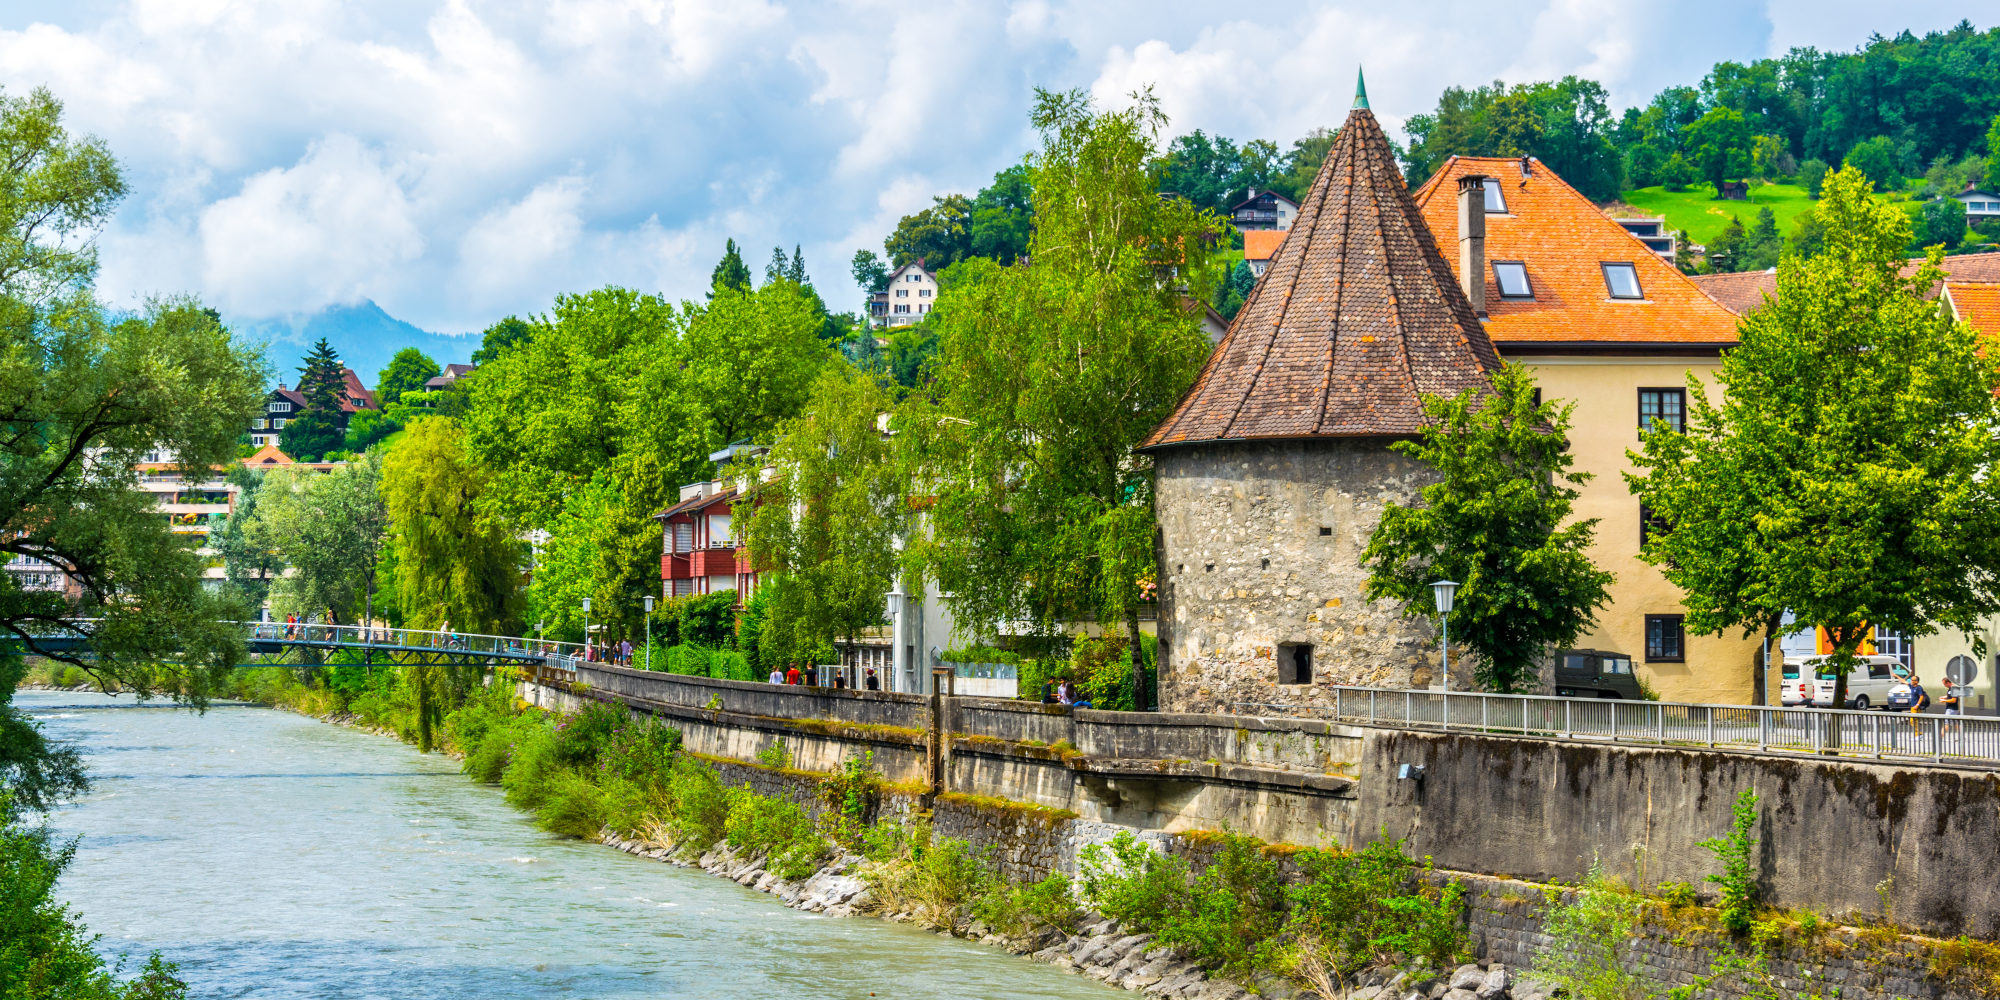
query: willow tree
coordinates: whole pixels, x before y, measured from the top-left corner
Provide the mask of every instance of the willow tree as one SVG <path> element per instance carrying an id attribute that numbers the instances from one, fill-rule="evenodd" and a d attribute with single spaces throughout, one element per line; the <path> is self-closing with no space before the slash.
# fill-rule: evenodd
<path id="1" fill-rule="evenodd" d="M 1845 703 L 1847 664 L 1873 625 L 1917 636 L 1949 627 L 1968 632 L 2000 607 L 1992 582 L 2000 575 L 2000 496 L 1990 472 L 2000 460 L 2000 356 L 1927 294 L 1942 280 L 1939 249 L 1906 275 L 1910 220 L 1894 206 L 1872 199 L 1867 177 L 1849 167 L 1828 176 L 1816 211 L 1825 224 L 1823 248 L 1809 260 L 1788 252 L 1779 263 L 1776 295 L 1740 323 L 1741 345 L 1725 354 L 1717 377 L 1727 394 L 1713 402 L 1697 379 L 1688 377 L 1690 412 L 1685 433 L 1655 427 L 1631 459 L 1640 471 L 1626 478 L 1657 521 L 1641 553 L 1682 590 L 1689 631 L 1715 635 L 1731 629 L 1774 636 L 1788 610 L 1802 626 L 1824 629 L 1836 644 L 1838 703 Z"/>
<path id="2" fill-rule="evenodd" d="M 463 446 L 464 432 L 448 417 L 432 417 L 416 421 L 383 463 L 381 489 L 392 528 L 390 542 L 395 551 L 395 593 L 405 618 L 417 628 L 439 628 L 448 623 L 454 631 L 497 633 L 518 623 L 521 604 L 521 545 L 501 521 L 480 511 L 479 500 L 489 475 L 470 462 Z M 419 748 L 428 751 L 434 726 L 440 721 L 450 700 L 468 688 L 466 672 L 439 666 L 412 666 L 404 674 L 417 696 Z"/>
<path id="3" fill-rule="evenodd" d="M 1216 273 L 1212 253 L 1224 226 L 1179 198 L 1162 198 L 1147 166 L 1156 158 L 1166 119 L 1149 93 L 1121 111 L 1100 111 L 1083 92 L 1038 92 L 1032 119 L 1043 144 L 1029 159 L 1035 224 L 1027 259 L 1006 267 L 978 259 L 958 264 L 931 318 L 941 341 L 929 397 L 911 402 L 898 417 L 915 459 L 916 492 L 926 498 L 926 524 L 908 548 L 912 569 L 935 578 L 960 625 L 991 636 L 1003 623 L 1026 622 L 1043 634 L 1056 634 L 1080 618 L 1124 622 L 1130 643 L 1136 706 L 1145 704 L 1137 605 L 1156 577 L 1153 463 L 1132 449 L 1173 410 L 1210 350 L 1193 303 L 1208 300 Z"/>
<path id="4" fill-rule="evenodd" d="M 244 529 L 250 543 L 260 550 L 275 552 L 290 569 L 271 586 L 270 601 L 274 612 L 325 615 L 329 624 L 355 621 L 366 601 L 370 577 L 387 525 L 387 515 L 379 489 L 381 471 L 379 458 L 372 454 L 323 472 L 283 466 L 266 473 L 258 492 L 255 510 Z"/>
<path id="5" fill-rule="evenodd" d="M 757 569 L 773 577 L 758 647 L 776 654 L 771 660 L 791 659 L 844 638 L 851 646 L 863 629 L 881 624 L 896 565 L 895 540 L 900 531 L 905 507 L 903 481 L 877 418 L 892 405 L 889 396 L 870 377 L 840 365 L 824 370 L 802 415 L 781 425 L 769 452 L 754 465 L 731 470 L 738 478 L 756 483 L 762 464 L 771 468 L 772 476 L 735 504 L 733 519 Z"/>

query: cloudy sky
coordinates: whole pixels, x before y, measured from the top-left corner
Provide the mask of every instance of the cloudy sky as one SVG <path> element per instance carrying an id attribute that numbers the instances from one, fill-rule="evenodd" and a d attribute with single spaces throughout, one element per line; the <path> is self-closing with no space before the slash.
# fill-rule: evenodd
<path id="1" fill-rule="evenodd" d="M 775 245 L 802 245 L 817 283 L 836 308 L 857 304 L 846 261 L 940 192 L 971 191 L 1030 148 L 1025 116 L 1034 87 L 1086 87 L 1107 102 L 1152 83 L 1176 129 L 1288 142 L 1313 126 L 1337 124 L 1350 101 L 1356 65 L 1365 65 L 1374 109 L 1391 125 L 1432 105 L 1443 86 L 1583 74 L 1603 81 L 1619 104 L 1642 102 L 1663 85 L 1696 81 L 1716 59 L 1749 59 L 1803 45 L 1850 50 L 1872 33 L 1947 28 L 1975 5 L 1918 0 L 1888 4 L 1847 0 L 1548 0 L 1507 4 L 1453 0 L 1220 3 L 1209 0 L 794 2 L 775 0 L 553 0 L 549 2 L 272 0 L 6 0 L 0 3 L 0 86 L 11 94 L 46 85 L 66 102 L 73 126 L 105 137 L 126 167 L 133 192 L 103 239 L 102 292 L 121 306 L 155 293 L 191 291 L 235 317 L 287 316 L 371 298 L 392 314 L 441 333 L 479 329 L 503 314 L 544 310 L 554 294 L 617 282 L 680 298 L 699 295 L 727 236 L 746 246 L 757 270 Z"/>

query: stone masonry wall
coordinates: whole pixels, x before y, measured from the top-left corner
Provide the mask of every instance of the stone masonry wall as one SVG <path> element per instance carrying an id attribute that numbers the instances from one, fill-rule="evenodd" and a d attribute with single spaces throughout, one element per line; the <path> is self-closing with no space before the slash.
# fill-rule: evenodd
<path id="1" fill-rule="evenodd" d="M 1182 447 L 1162 451 L 1157 458 L 1158 511 L 1163 569 L 1161 698 L 1168 712 L 1212 712 L 1249 704 L 1326 704 L 1326 685 L 1425 686 L 1432 682 L 1437 656 L 1435 630 L 1426 622 L 1403 619 L 1398 604 L 1365 600 L 1361 556 L 1387 502 L 1410 504 L 1431 474 L 1418 463 L 1390 451 L 1386 440 L 1266 442 Z M 1292 643 L 1313 646 L 1311 685 L 1279 685 L 1278 646 Z"/>

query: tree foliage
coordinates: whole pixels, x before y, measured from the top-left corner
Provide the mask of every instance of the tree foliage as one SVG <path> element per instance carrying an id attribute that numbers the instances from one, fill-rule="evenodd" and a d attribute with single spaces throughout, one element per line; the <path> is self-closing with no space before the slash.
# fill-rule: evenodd
<path id="1" fill-rule="evenodd" d="M 739 249 L 732 238 L 726 241 L 725 254 L 712 272 L 710 297 L 725 290 L 747 291 L 751 288 L 752 276 L 743 260 Z"/>
<path id="2" fill-rule="evenodd" d="M 376 394 L 376 404 L 383 411 L 397 403 L 406 392 L 423 390 L 429 380 L 442 374 L 442 370 L 436 361 L 415 347 L 406 347 L 396 353 L 388 366 L 379 373 Z"/>
<path id="3" fill-rule="evenodd" d="M 970 256 L 972 243 L 971 231 L 972 201 L 961 193 L 934 197 L 932 206 L 902 218 L 884 244 L 893 269 L 921 261 L 927 270 L 938 271 Z"/>
<path id="4" fill-rule="evenodd" d="M 508 316 L 483 331 L 481 347 L 475 350 L 469 359 L 473 366 L 481 366 L 497 358 L 503 353 L 532 337 L 533 327 L 527 322 L 515 316 Z M 382 402 L 385 408 L 389 404 Z"/>
<path id="5" fill-rule="evenodd" d="M 1209 254 L 1222 226 L 1182 199 L 1161 199 L 1149 169 L 1165 119 L 1148 95 L 1124 111 L 1099 112 L 1081 92 L 1039 92 L 1033 118 L 1043 144 L 1030 160 L 1036 222 L 1029 266 L 969 261 L 931 315 L 941 342 L 928 397 L 913 396 L 898 418 L 930 501 L 927 527 L 908 548 L 914 569 L 935 577 L 962 629 L 990 634 L 1001 622 L 1024 621 L 1049 632 L 1088 614 L 1133 622 L 1143 586 L 1155 578 L 1152 463 L 1131 451 L 1168 414 L 1197 373 L 1210 345 L 1181 296 L 1205 300 L 1217 275 Z"/>
<path id="6" fill-rule="evenodd" d="M 387 514 L 379 488 L 381 459 L 372 455 L 322 471 L 278 466 L 265 474 L 255 502 L 255 512 L 245 529 L 253 546 L 277 554 L 292 571 L 271 585 L 270 600 L 274 613 L 308 616 L 337 624 L 355 621 L 365 601 L 370 572 L 387 526 Z"/>
<path id="7" fill-rule="evenodd" d="M 335 351 L 323 336 L 310 350 L 301 369 L 297 390 L 304 398 L 304 403 L 287 421 L 280 433 L 280 448 L 300 462 L 318 462 L 329 452 L 337 450 L 344 440 L 346 422 L 341 403 L 347 397 L 344 369 Z"/>
<path id="8" fill-rule="evenodd" d="M 1442 578 L 1460 582 L 1450 622 L 1454 639 L 1477 652 L 1476 679 L 1486 691 L 1521 691 L 1534 681 L 1539 662 L 1552 648 L 1569 645 L 1592 626 L 1596 611 L 1606 605 L 1613 575 L 1597 568 L 1588 557 L 1597 519 L 1571 519 L 1578 489 L 1590 475 L 1573 471 L 1566 436 L 1574 403 L 1540 402 L 1531 375 L 1511 363 L 1495 374 L 1491 394 L 1425 399 L 1428 422 L 1419 440 L 1398 442 L 1391 447 L 1434 468 L 1439 479 L 1421 489 L 1421 506 L 1387 504 L 1362 559 L 1370 571 L 1368 598 L 1400 600 L 1408 618 L 1430 618 L 1434 606 L 1430 584 Z"/>
<path id="9" fill-rule="evenodd" d="M 1718 199 L 1726 182 L 1746 176 L 1750 170 L 1751 132 L 1741 113 L 1729 108 L 1714 108 L 1685 128 L 1684 153 L 1703 180 L 1712 185 Z"/>
<path id="10" fill-rule="evenodd" d="M 862 629 L 882 623 L 896 562 L 895 539 L 902 527 L 904 485 L 877 417 L 889 410 L 890 398 L 867 376 L 835 366 L 824 369 L 802 414 L 780 427 L 769 454 L 730 472 L 741 481 L 757 482 L 760 467 L 768 465 L 775 474 L 735 504 L 734 524 L 760 573 L 791 578 L 789 584 L 772 589 L 760 640 L 764 648 L 790 650 L 789 660 L 833 637 L 853 641 Z"/>
<path id="11" fill-rule="evenodd" d="M 1871 199 L 1868 179 L 1850 166 L 1828 176 L 1817 212 L 1824 224 L 1822 251 L 1808 260 L 1789 252 L 1779 264 L 1776 297 L 1741 322 L 1740 346 L 1725 354 L 1717 378 L 1727 394 L 1718 403 L 1690 376 L 1690 415 L 1684 434 L 1658 428 L 1647 434 L 1628 482 L 1662 526 L 1649 534 L 1641 555 L 1683 591 L 1689 632 L 1719 634 L 1734 628 L 1772 635 L 1788 610 L 1802 627 L 1827 627 L 1847 658 L 1871 624 L 1915 636 L 1951 627 L 1969 631 L 1997 606 L 1990 582 L 2000 570 L 2000 503 L 1988 475 L 1996 460 L 1996 361 L 1969 330 L 1923 294 L 1941 279 L 1936 251 L 1913 275 L 1901 275 L 1910 222 L 1899 209 Z"/>
<path id="12" fill-rule="evenodd" d="M 62 104 L 46 89 L 35 89 L 26 97 L 0 96 L 0 233 L 0 293 L 26 303 L 40 303 L 88 287 L 96 274 L 96 244 L 93 237 L 128 190 L 108 147 L 97 137 L 72 137 L 62 123 Z"/>
<path id="13" fill-rule="evenodd" d="M 1588 197 L 1602 201 L 1616 196 L 1624 181 L 1624 169 L 1604 88 L 1596 82 L 1571 76 L 1558 81 L 1520 84 L 1509 87 L 1500 82 L 1473 89 L 1447 87 L 1433 112 L 1412 116 L 1405 127 L 1410 140 L 1405 160 L 1410 181 L 1415 185 L 1428 179 L 1451 156 L 1535 156 Z"/>
<path id="14" fill-rule="evenodd" d="M 393 530 L 390 542 L 396 550 L 395 594 L 403 616 L 414 628 L 436 628 L 448 621 L 455 630 L 493 634 L 520 627 L 523 547 L 501 521 L 481 509 L 480 499 L 491 474 L 472 464 L 464 448 L 464 431 L 449 417 L 430 417 L 416 421 L 383 463 L 380 487 Z"/>

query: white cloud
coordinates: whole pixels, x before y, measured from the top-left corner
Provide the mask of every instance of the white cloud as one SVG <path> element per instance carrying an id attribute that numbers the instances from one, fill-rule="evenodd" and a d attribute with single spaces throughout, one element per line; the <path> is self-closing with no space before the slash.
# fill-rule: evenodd
<path id="1" fill-rule="evenodd" d="M 478 330 L 505 313 L 543 310 L 554 293 L 619 282 L 681 298 L 699 295 L 725 239 L 735 238 L 758 267 L 773 245 L 803 245 L 820 289 L 837 306 L 858 301 L 845 267 L 856 247 L 877 247 L 897 218 L 948 191 L 970 192 L 1029 149 L 1032 88 L 1086 87 L 1109 103 L 1152 83 L 1176 129 L 1285 142 L 1345 115 L 1357 66 L 1366 65 L 1375 110 L 1391 125 L 1433 104 L 1443 87 L 1575 73 L 1599 77 L 1619 103 L 1643 100 L 1664 84 L 1697 80 L 1716 59 L 1757 57 L 1799 43 L 1851 49 L 1871 30 L 1945 27 L 1950 4 L 1928 0 L 1887 8 L 1851 0 L 1771 0 L 1770 6 L 1721 0 L 1537 0 L 1505 9 L 1472 0 L 1426 0 L 1389 7 L 1361 0 L 1220 7 L 1208 0 L 839 0 L 553 0 L 290 0 L 276 5 L 207 0 L 119 0 L 69 5 L 49 1 L 0 13 L 0 88 L 52 87 L 67 103 L 74 128 L 104 136 L 123 161 L 134 192 L 103 239 L 101 289 L 115 302 L 187 290 L 238 314 L 293 313 L 363 297 L 432 330 Z"/>
<path id="2" fill-rule="evenodd" d="M 402 265 L 421 255 L 426 245 L 400 181 L 374 152 L 352 137 L 335 134 L 315 143 L 293 167 L 268 170 L 246 180 L 238 194 L 216 201 L 201 212 L 199 228 L 204 285 L 210 299 L 226 310 L 253 316 L 313 311 L 327 305 L 353 303 L 395 288 Z"/>

